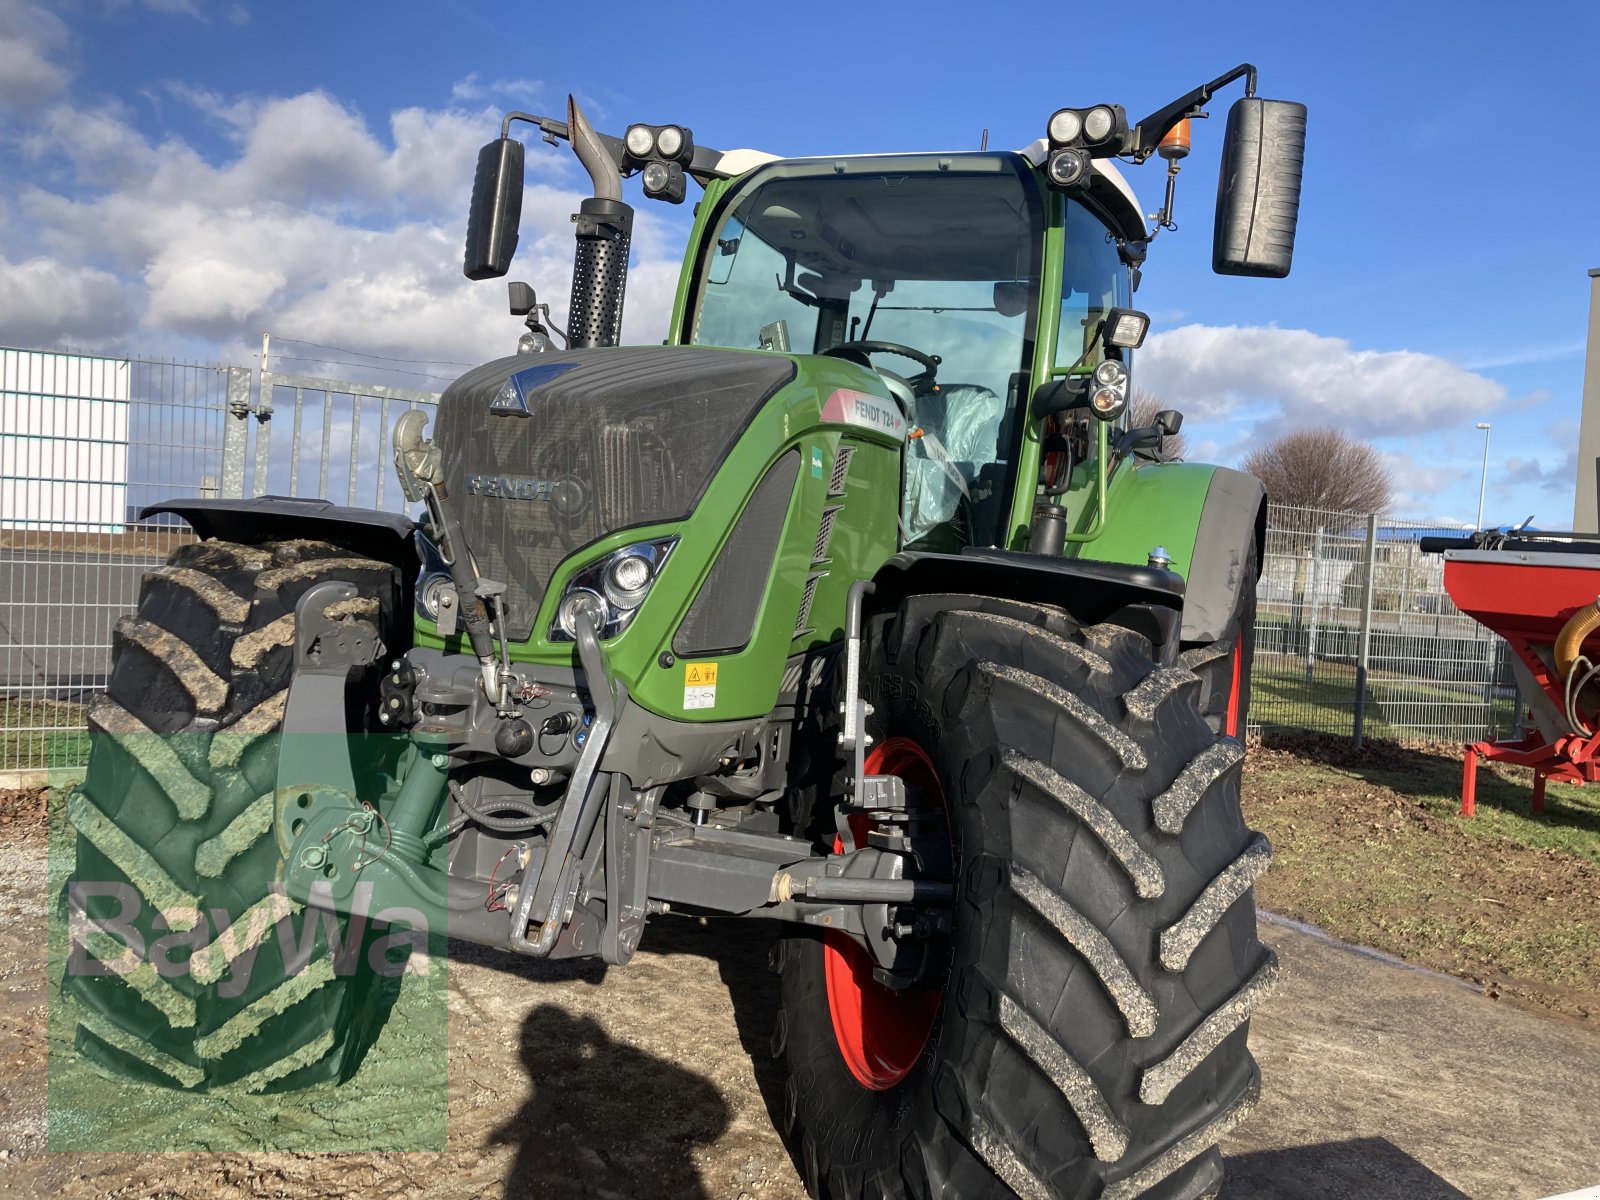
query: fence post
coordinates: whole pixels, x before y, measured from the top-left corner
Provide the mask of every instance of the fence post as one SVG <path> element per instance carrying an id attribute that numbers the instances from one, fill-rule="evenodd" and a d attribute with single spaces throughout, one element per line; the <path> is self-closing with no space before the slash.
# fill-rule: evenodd
<path id="1" fill-rule="evenodd" d="M 1364 736 L 1364 723 L 1367 698 L 1367 681 L 1369 664 L 1375 575 L 1375 554 L 1377 530 L 1377 514 L 1369 514 L 1366 535 L 1366 572 L 1363 584 L 1363 600 L 1356 674 L 1356 694 L 1354 711 L 1353 742 L 1355 748 L 1361 748 Z"/>
<path id="2" fill-rule="evenodd" d="M 227 396 L 224 412 L 222 468 L 219 495 L 224 498 L 233 499 L 243 498 L 246 454 L 248 439 L 248 421 L 250 410 L 250 372 L 248 368 L 228 367 Z"/>
<path id="3" fill-rule="evenodd" d="M 1314 676 L 1318 627 L 1318 614 L 1321 564 L 1323 553 L 1324 527 L 1320 525 L 1316 528 L 1313 543 L 1309 590 L 1310 618 L 1308 627 L 1305 674 L 1307 682 L 1311 682 Z"/>

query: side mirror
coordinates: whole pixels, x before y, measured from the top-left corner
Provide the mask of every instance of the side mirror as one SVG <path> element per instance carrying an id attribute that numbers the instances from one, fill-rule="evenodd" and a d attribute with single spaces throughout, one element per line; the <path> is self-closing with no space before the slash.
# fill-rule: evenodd
<path id="1" fill-rule="evenodd" d="M 517 243 L 523 192 L 524 145 L 515 139 L 500 137 L 482 147 L 478 156 L 468 221 L 463 271 L 466 277 L 475 280 L 504 276 L 509 270 Z"/>
<path id="2" fill-rule="evenodd" d="M 1298 212 L 1305 143 L 1306 107 L 1301 103 L 1248 97 L 1237 100 L 1228 113 L 1220 171 L 1213 248 L 1213 270 L 1220 274 L 1276 278 L 1286 277 L 1290 271 Z"/>
<path id="3" fill-rule="evenodd" d="M 1174 436 L 1181 430 L 1183 422 L 1183 414 L 1177 410 L 1168 409 L 1157 412 L 1154 419 L 1156 425 L 1161 431 L 1164 436 Z"/>

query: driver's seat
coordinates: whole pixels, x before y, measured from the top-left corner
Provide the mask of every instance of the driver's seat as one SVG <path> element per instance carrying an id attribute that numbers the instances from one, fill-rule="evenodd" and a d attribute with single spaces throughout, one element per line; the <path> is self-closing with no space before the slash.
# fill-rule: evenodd
<path id="1" fill-rule="evenodd" d="M 973 384 L 953 384 L 916 396 L 916 424 L 925 436 L 913 439 L 907 462 L 907 502 L 904 516 L 908 540 L 914 540 L 935 525 L 952 521 L 956 516 L 964 493 L 945 466 L 960 474 L 969 489 L 982 467 L 998 459 L 1000 426 L 1005 403 L 991 389 Z"/>
<path id="2" fill-rule="evenodd" d="M 997 460 L 1000 423 L 1005 409 L 1002 399 L 988 388 L 974 384 L 945 384 L 937 392 L 920 394 L 916 398 L 916 419 L 919 426 L 935 434 L 952 462 L 973 464 L 976 469 Z"/>

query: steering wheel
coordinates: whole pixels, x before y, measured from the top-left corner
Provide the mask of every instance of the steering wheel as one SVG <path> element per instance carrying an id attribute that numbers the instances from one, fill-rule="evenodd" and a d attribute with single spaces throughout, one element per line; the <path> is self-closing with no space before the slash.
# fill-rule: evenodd
<path id="1" fill-rule="evenodd" d="M 883 340 L 865 339 L 842 342 L 823 351 L 823 355 L 848 358 L 854 355 L 865 356 L 877 353 L 894 354 L 911 359 L 925 368 L 922 372 L 905 380 L 913 393 L 924 393 L 932 388 L 938 367 L 942 362 L 941 356 L 928 354 L 907 345 Z"/>

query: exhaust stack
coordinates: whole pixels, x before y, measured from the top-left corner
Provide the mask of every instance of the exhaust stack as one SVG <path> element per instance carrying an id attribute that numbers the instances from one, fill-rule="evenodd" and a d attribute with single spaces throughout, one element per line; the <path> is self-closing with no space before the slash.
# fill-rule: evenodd
<path id="1" fill-rule="evenodd" d="M 569 343 L 572 348 L 615 345 L 619 344 L 634 209 L 622 200 L 620 171 L 570 94 L 567 126 L 571 145 L 592 180 L 594 195 L 581 201 L 579 212 L 573 215 L 577 238 L 568 325 Z"/>

